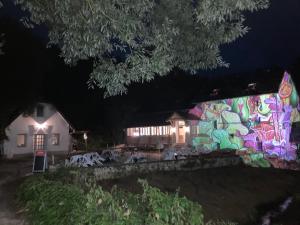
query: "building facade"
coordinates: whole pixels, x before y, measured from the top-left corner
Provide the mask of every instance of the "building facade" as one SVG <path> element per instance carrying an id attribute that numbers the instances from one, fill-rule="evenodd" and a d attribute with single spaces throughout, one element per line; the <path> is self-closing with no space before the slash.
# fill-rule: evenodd
<path id="1" fill-rule="evenodd" d="M 140 126 L 131 127 L 127 128 L 126 133 L 126 140 L 127 144 L 131 145 L 140 146 L 157 146 L 159 145 L 168 146 L 176 144 L 179 145 L 184 145 L 191 142 L 189 137 L 190 129 L 188 117 L 185 114 L 187 113 L 170 112 L 162 113 L 164 119 L 160 119 L 161 122 L 153 121 L 147 121 L 144 126 L 140 125 Z"/>
<path id="2" fill-rule="evenodd" d="M 62 115 L 53 105 L 45 103 L 38 103 L 34 108 L 32 113 L 29 115 L 20 114 L 5 130 L 8 139 L 3 141 L 3 153 L 5 157 L 10 158 L 17 156 L 32 154 L 36 150 L 44 150 L 50 153 L 66 153 L 70 150 L 72 138 L 70 132 L 73 129 Z"/>
<path id="3" fill-rule="evenodd" d="M 260 152 L 266 155 L 273 155 L 284 159 L 291 160 L 296 159 L 296 145 L 290 141 L 291 131 L 292 124 L 300 121 L 300 114 L 299 97 L 297 91 L 290 75 L 285 72 L 277 92 L 231 98 L 202 102 L 197 104 L 189 110 L 186 117 L 175 116 L 168 119 L 169 124 L 167 126 L 166 133 L 162 127 L 162 131 L 157 132 L 155 127 L 138 127 L 127 129 L 127 137 L 134 137 L 137 142 L 148 135 L 148 143 L 152 144 L 158 140 L 159 135 L 168 140 L 167 144 L 184 144 L 192 146 L 200 151 L 210 151 L 226 149 L 231 149 L 240 151 L 251 150 L 255 152 Z"/>

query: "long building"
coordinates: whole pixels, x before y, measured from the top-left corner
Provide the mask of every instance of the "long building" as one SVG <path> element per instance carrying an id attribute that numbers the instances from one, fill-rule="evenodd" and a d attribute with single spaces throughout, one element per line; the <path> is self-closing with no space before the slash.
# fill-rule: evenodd
<path id="1" fill-rule="evenodd" d="M 282 80 L 278 84 L 276 91 L 254 94 L 257 83 L 251 83 L 247 86 L 249 95 L 227 98 L 204 101 L 199 102 L 189 109 L 157 113 L 145 116 L 140 121 L 138 116 L 134 118 L 137 123 L 127 126 L 126 139 L 128 145 L 186 145 L 194 148 L 200 151 L 212 151 L 216 150 L 229 149 L 241 151 L 250 150 L 278 157 L 289 160 L 295 159 L 297 148 L 295 143 L 290 141 L 292 124 L 300 121 L 300 112 L 299 97 L 291 76 L 285 71 Z M 218 96 L 219 89 L 214 89 L 211 93 L 212 96 Z"/>

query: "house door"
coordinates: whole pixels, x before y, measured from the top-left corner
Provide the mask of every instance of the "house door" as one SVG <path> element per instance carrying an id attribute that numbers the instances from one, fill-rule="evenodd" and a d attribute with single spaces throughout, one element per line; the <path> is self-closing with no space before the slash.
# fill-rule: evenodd
<path id="1" fill-rule="evenodd" d="M 185 125 L 184 121 L 178 121 L 177 128 L 176 143 L 180 144 L 184 144 L 185 142 Z"/>
<path id="2" fill-rule="evenodd" d="M 36 134 L 34 135 L 33 146 L 34 150 L 45 150 L 46 146 L 45 145 L 45 134 Z"/>

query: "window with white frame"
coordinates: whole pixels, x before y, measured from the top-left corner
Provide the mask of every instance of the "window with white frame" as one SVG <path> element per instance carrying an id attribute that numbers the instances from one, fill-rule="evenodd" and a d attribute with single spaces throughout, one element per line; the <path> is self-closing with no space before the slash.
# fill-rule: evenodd
<path id="1" fill-rule="evenodd" d="M 199 126 L 195 125 L 191 125 L 191 134 L 198 135 L 200 133 L 199 130 Z"/>
<path id="2" fill-rule="evenodd" d="M 140 132 L 139 128 L 128 128 L 127 131 L 127 136 L 140 136 Z"/>
<path id="3" fill-rule="evenodd" d="M 60 140 L 60 135 L 57 133 L 53 133 L 55 134 L 52 134 L 51 140 L 51 144 L 54 145 L 59 145 L 59 140 L 60 142 L 59 138 Z"/>
<path id="4" fill-rule="evenodd" d="M 33 142 L 34 146 L 34 150 L 44 150 L 46 146 L 45 145 L 45 135 L 43 134 L 35 134 L 34 137 Z"/>
<path id="5" fill-rule="evenodd" d="M 127 136 L 163 136 L 170 135 L 171 129 L 171 127 L 169 126 L 159 126 L 155 127 L 147 127 L 131 128 L 127 128 Z"/>
<path id="6" fill-rule="evenodd" d="M 156 136 L 157 135 L 157 131 L 156 127 L 151 127 L 151 134 L 152 136 Z"/>
<path id="7" fill-rule="evenodd" d="M 127 128 L 127 133 L 126 131 L 127 135 L 128 136 L 133 136 L 133 128 Z"/>
<path id="8" fill-rule="evenodd" d="M 25 147 L 26 145 L 26 134 L 18 134 L 17 137 L 17 147 Z"/>

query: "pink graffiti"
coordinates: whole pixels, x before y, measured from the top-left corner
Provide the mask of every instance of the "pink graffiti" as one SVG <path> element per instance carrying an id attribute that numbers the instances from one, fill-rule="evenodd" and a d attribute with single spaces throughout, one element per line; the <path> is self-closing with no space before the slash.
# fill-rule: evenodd
<path id="1" fill-rule="evenodd" d="M 274 127 L 269 124 L 266 122 L 261 122 L 260 124 L 252 128 L 257 134 L 260 140 L 265 141 L 270 141 L 274 139 L 275 137 L 275 132 Z"/>

